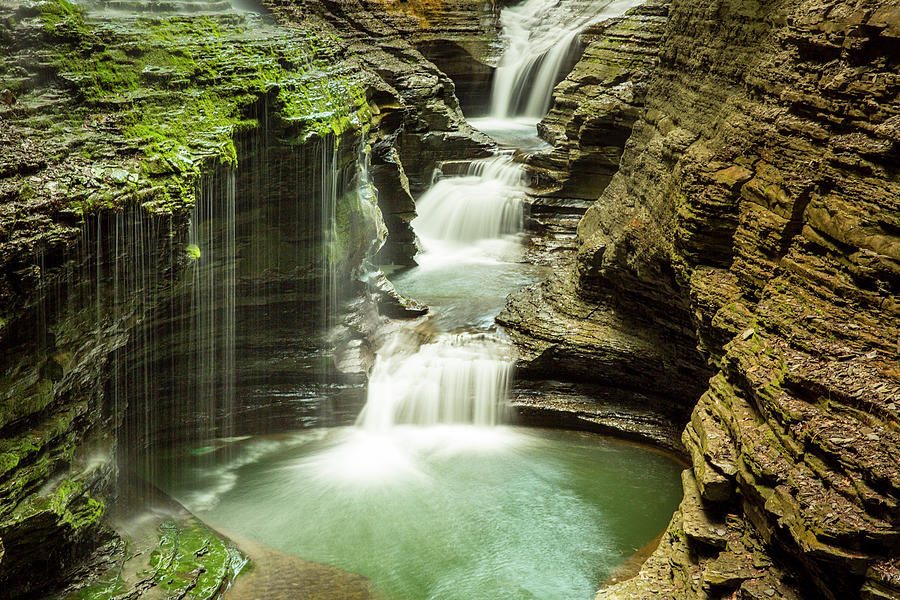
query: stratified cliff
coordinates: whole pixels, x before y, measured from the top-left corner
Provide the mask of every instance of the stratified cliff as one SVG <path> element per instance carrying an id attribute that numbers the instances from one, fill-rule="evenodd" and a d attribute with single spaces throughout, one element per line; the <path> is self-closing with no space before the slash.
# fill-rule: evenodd
<path id="1" fill-rule="evenodd" d="M 674 1 L 641 117 L 635 123 L 617 173 L 578 225 L 578 254 L 569 272 L 511 299 L 501 319 L 525 349 L 524 372 L 542 373 L 555 367 L 570 377 L 609 382 L 633 390 L 673 395 L 694 410 L 682 436 L 694 467 L 684 477 L 685 497 L 658 549 L 638 577 L 600 592 L 601 598 L 896 598 L 900 593 L 900 510 L 900 430 L 897 416 L 900 403 L 900 295 L 900 5 L 896 2 L 780 1 Z M 691 395 L 678 374 L 687 344 L 696 345 L 714 372 L 703 394 Z"/>
<path id="2" fill-rule="evenodd" d="M 323 395 L 308 392 L 324 381 L 322 323 L 323 286 L 350 287 L 361 262 L 384 240 L 384 227 L 367 174 L 379 189 L 394 236 L 393 255 L 407 261 L 415 246 L 392 211 L 412 210 L 408 179 L 398 156 L 409 152 L 425 170 L 446 147 L 481 154 L 489 142 L 464 124 L 450 80 L 402 39 L 393 40 L 390 53 L 364 44 L 365 34 L 310 13 L 293 22 L 282 13 L 261 15 L 232 9 L 231 3 L 216 0 L 43 2 L 25 3 L 0 0 L 0 397 L 0 598 L 39 597 L 71 579 L 87 579 L 84 565 L 91 556 L 121 569 L 127 547 L 109 526 L 128 468 L 138 468 L 152 446 L 174 439 L 241 428 L 269 430 L 276 421 L 315 422 Z M 189 588 L 196 597 L 213 597 L 232 577 L 221 542 L 201 531 L 196 556 L 220 561 L 190 566 L 217 578 Z M 162 571 L 136 584 L 143 590 L 158 586 L 172 593 L 185 582 Z M 272 401 L 270 379 L 291 388 L 291 401 Z M 408 172 L 416 182 L 427 177 L 414 168 Z"/>

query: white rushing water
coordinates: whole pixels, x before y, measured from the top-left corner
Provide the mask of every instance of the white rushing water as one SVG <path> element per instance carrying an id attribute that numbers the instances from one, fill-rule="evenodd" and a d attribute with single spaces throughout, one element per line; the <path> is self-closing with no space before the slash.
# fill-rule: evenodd
<path id="1" fill-rule="evenodd" d="M 561 70 L 574 51 L 578 34 L 591 24 L 620 15 L 640 2 L 632 0 L 527 0 L 521 4 L 503 9 L 501 17 L 505 50 L 494 77 L 492 92 L 491 116 L 496 119 L 523 116 L 540 119 L 549 108 L 553 89 L 561 74 Z"/>
<path id="2" fill-rule="evenodd" d="M 497 425 L 512 372 L 512 350 L 507 344 L 484 334 L 442 334 L 422 345 L 406 336 L 397 336 L 380 350 L 370 377 L 367 403 L 357 423 L 367 430 L 384 432 L 401 423 L 423 426 L 460 423 Z M 524 167 L 506 153 L 471 163 L 459 173 L 440 177 L 417 203 L 418 216 L 411 222 L 423 250 L 416 256 L 420 278 L 431 271 L 444 279 L 468 281 L 471 304 L 486 292 L 477 271 L 483 264 L 510 265 L 518 261 L 519 235 L 523 229 L 523 208 L 528 189 Z M 481 125 L 498 130 L 501 136 L 534 144 L 521 130 L 533 130 L 533 122 L 545 114 L 561 68 L 573 50 L 578 33 L 591 23 L 620 14 L 637 3 L 633 0 L 527 0 L 523 4 L 503 10 L 501 16 L 507 48 L 499 66 L 492 91 L 493 115 Z M 448 331 L 488 331 L 494 323 L 475 322 L 455 323 Z"/>
<path id="3" fill-rule="evenodd" d="M 367 402 L 356 423 L 371 432 L 387 432 L 397 425 L 433 426 L 450 424 L 495 425 L 499 423 L 512 369 L 511 348 L 507 345 L 484 333 L 442 334 L 422 345 L 418 336 L 398 333 L 380 349 L 369 380 Z M 424 195 L 417 205 L 419 215 L 412 223 L 424 250 L 417 256 L 420 272 L 438 271 L 447 277 L 463 279 L 477 264 L 498 259 L 498 251 L 519 245 L 514 235 L 522 231 L 524 194 L 526 190 L 522 165 L 513 162 L 509 155 L 500 155 L 490 159 L 475 161 L 466 166 L 463 174 L 448 176 L 437 181 Z M 474 277 L 470 279 L 468 292 L 473 301 L 485 292 Z M 456 323 L 461 327 L 479 329 L 484 323 Z"/>
<path id="4" fill-rule="evenodd" d="M 526 191 L 522 164 L 514 163 L 509 155 L 501 155 L 485 160 L 472 162 L 463 175 L 440 179 L 424 194 L 417 204 L 418 215 L 411 223 L 426 253 L 438 250 L 447 251 L 446 245 L 463 246 L 481 240 L 496 239 L 505 235 L 519 233 L 522 229 L 524 195 Z"/>
<path id="5" fill-rule="evenodd" d="M 424 426 L 465 423 L 486 426 L 498 424 L 500 417 L 502 402 L 507 393 L 512 367 L 508 347 L 484 334 L 440 335 L 435 341 L 416 347 L 400 336 L 396 338 L 379 353 L 369 381 L 367 403 L 357 422 L 368 430 L 385 431 L 398 424 L 410 424 Z"/>

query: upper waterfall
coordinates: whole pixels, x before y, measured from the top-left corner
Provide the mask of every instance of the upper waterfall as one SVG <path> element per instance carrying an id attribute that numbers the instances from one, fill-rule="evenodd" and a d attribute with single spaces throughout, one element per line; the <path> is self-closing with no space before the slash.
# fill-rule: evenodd
<path id="1" fill-rule="evenodd" d="M 540 119 L 549 109 L 553 89 L 558 82 L 563 66 L 574 50 L 578 34 L 591 24 L 623 13 L 640 2 L 633 0 L 527 0 L 521 4 L 503 9 L 500 16 L 505 50 L 494 76 L 491 97 L 491 116 L 495 118 L 508 118 L 520 116 Z"/>

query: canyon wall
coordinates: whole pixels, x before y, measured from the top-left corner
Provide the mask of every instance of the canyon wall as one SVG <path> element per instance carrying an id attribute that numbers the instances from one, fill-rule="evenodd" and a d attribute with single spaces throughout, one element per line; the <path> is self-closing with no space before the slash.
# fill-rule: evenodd
<path id="1" fill-rule="evenodd" d="M 812 2 L 674 1 L 640 118 L 635 121 L 617 172 L 578 225 L 577 254 L 568 271 L 511 299 L 500 318 L 524 349 L 522 372 L 539 377 L 554 370 L 566 377 L 618 385 L 635 394 L 657 393 L 693 409 L 682 437 L 693 466 L 684 476 L 685 498 L 655 554 L 635 579 L 601 591 L 598 598 L 893 598 L 900 594 L 898 535 L 900 464 L 898 337 L 900 330 L 900 221 L 898 60 L 900 55 L 900 7 L 894 2 Z M 695 345 L 713 372 L 705 391 L 688 385 L 702 366 L 689 355 Z M 585 105 L 567 109 L 564 94 L 558 111 L 576 115 Z"/>
<path id="2" fill-rule="evenodd" d="M 0 72 L 4 87 L 0 126 L 0 338 L 3 376 L 0 394 L 0 597 L 38 597 L 59 585 L 125 559 L 127 547 L 109 521 L 131 469 L 140 470 L 149 447 L 198 437 L 342 421 L 358 413 L 360 380 L 342 378 L 323 354 L 326 319 L 336 319 L 340 300 L 361 294 L 360 267 L 392 232 L 391 258 L 407 262 L 416 248 L 407 224 L 413 209 L 409 180 L 424 181 L 431 173 L 403 168 L 399 153 L 413 155 L 425 171 L 447 146 L 478 156 L 490 143 L 463 124 L 451 81 L 407 43 L 397 38 L 386 52 L 364 45 L 365 35 L 310 13 L 284 27 L 289 15 L 242 13 L 217 0 L 189 0 L 160 4 L 145 2 L 55 2 L 0 2 Z M 227 585 L 228 569 L 207 562 L 203 568 L 219 577 L 207 591 Z M 386 210 L 383 220 L 373 183 Z"/>

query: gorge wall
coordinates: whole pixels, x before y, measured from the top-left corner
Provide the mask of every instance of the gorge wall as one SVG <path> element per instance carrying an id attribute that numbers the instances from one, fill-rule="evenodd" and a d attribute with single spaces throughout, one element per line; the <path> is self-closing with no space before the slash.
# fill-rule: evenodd
<path id="1" fill-rule="evenodd" d="M 524 349 L 522 372 L 539 378 L 554 371 L 570 378 L 615 384 L 638 396 L 655 393 L 694 407 L 682 438 L 693 466 L 684 476 L 685 498 L 655 554 L 635 579 L 601 591 L 598 598 L 894 598 L 900 594 L 898 563 L 898 405 L 900 385 L 898 366 L 900 231 L 898 227 L 898 61 L 900 9 L 895 2 L 783 2 L 674 1 L 659 48 L 659 62 L 648 82 L 644 108 L 634 124 L 617 172 L 578 225 L 577 254 L 569 270 L 511 299 L 500 318 Z M 690 388 L 704 368 L 688 350 L 696 346 L 714 373 L 705 392 Z M 564 94 L 556 111 L 577 115 Z M 546 128 L 551 139 L 558 137 L 559 126 Z M 565 144 L 578 143 L 578 135 L 569 133 Z"/>
<path id="2" fill-rule="evenodd" d="M 425 171 L 442 152 L 482 155 L 489 142 L 463 123 L 451 81 L 407 43 L 396 38 L 387 52 L 362 43 L 368 36 L 310 13 L 286 26 L 277 24 L 288 13 L 245 14 L 220 1 L 78 3 L 59 0 L 36 3 L 0 2 L 0 72 L 3 78 L 0 175 L 0 336 L 3 378 L 0 400 L 0 597 L 41 597 L 54 588 L 126 559 L 127 547 L 110 523 L 130 468 L 139 470 L 147 448 L 208 433 L 270 431 L 274 422 L 293 427 L 352 418 L 359 409 L 359 380 L 340 377 L 323 354 L 325 319 L 336 319 L 340 300 L 361 293 L 360 267 L 392 232 L 388 258 L 406 262 L 415 250 L 407 223 L 414 213 L 408 184 L 430 176 L 400 163 L 400 152 L 412 156 Z M 208 532 L 198 543 L 199 572 L 216 576 L 204 586 L 159 572 L 158 581 L 137 584 L 205 598 L 228 586 L 227 552 L 210 553 L 204 565 L 202 548 L 223 546 Z M 385 218 L 375 205 L 374 184 L 381 188 Z M 272 392 L 273 377 L 287 386 Z"/>
<path id="3" fill-rule="evenodd" d="M 628 404 L 648 415 L 638 432 L 663 439 L 678 429 L 692 466 L 684 475 L 685 497 L 657 549 L 636 578 L 601 590 L 599 598 L 897 598 L 900 594 L 898 522 L 900 267 L 900 4 L 870 0 L 650 0 L 621 18 L 595 25 L 584 35 L 585 55 L 555 92 L 555 104 L 539 131 L 554 149 L 525 157 L 540 188 L 532 206 L 532 225 L 556 233 L 579 219 L 576 238 L 558 244 L 553 278 L 512 298 L 500 318 L 521 350 L 521 376 L 592 384 L 597 395 L 561 409 L 594 419 L 605 400 Z M 433 165 L 442 159 L 485 156 L 491 143 L 464 123 L 460 109 L 481 112 L 498 47 L 496 14 L 503 3 L 270 0 L 265 25 L 217 0 L 177 0 L 165 12 L 133 18 L 89 9 L 141 9 L 144 1 L 91 2 L 87 14 L 63 0 L 29 4 L 0 0 L 0 74 L 11 95 L 0 110 L 0 342 L 3 346 L 0 426 L 0 596 L 36 597 L 61 580 L 79 577 L 88 555 L 125 553 L 105 518 L 115 498 L 115 454 L 137 461 L 143 449 L 197 428 L 227 431 L 236 414 L 246 433 L 272 417 L 292 424 L 321 418 L 319 391 L 295 368 L 325 369 L 317 358 L 322 256 L 295 251 L 325 241 L 317 228 L 323 194 L 345 208 L 341 273 L 356 270 L 385 229 L 360 206 L 358 161 L 364 153 L 388 235 L 378 260 L 407 265 L 415 251 L 413 198 L 429 185 Z M 149 406 L 174 408 L 190 357 L 176 334 L 203 313 L 189 286 L 198 259 L 190 225 L 204 222 L 194 211 L 206 188 L 213 212 L 221 210 L 230 185 L 236 198 L 232 235 L 244 269 L 212 271 L 212 295 L 235 294 L 236 347 L 246 367 L 229 384 L 220 363 L 198 387 L 258 389 L 287 376 L 301 401 L 268 406 L 263 400 L 186 411 L 184 423 L 147 418 Z M 279 342 L 302 348 L 289 357 L 266 354 L 259 339 L 284 332 L 283 319 L 297 327 Z M 140 385 L 147 373 L 164 373 L 169 384 L 157 398 Z M 124 424 L 139 433 L 123 442 L 112 433 Z M 222 344 L 228 330 L 219 327 L 206 343 Z M 334 418 L 357 408 L 352 395 Z M 321 173 L 325 163 L 336 175 L 332 186 Z M 307 298 L 304 312 L 292 311 L 296 298 Z M 349 274 L 342 286 L 359 291 Z"/>

